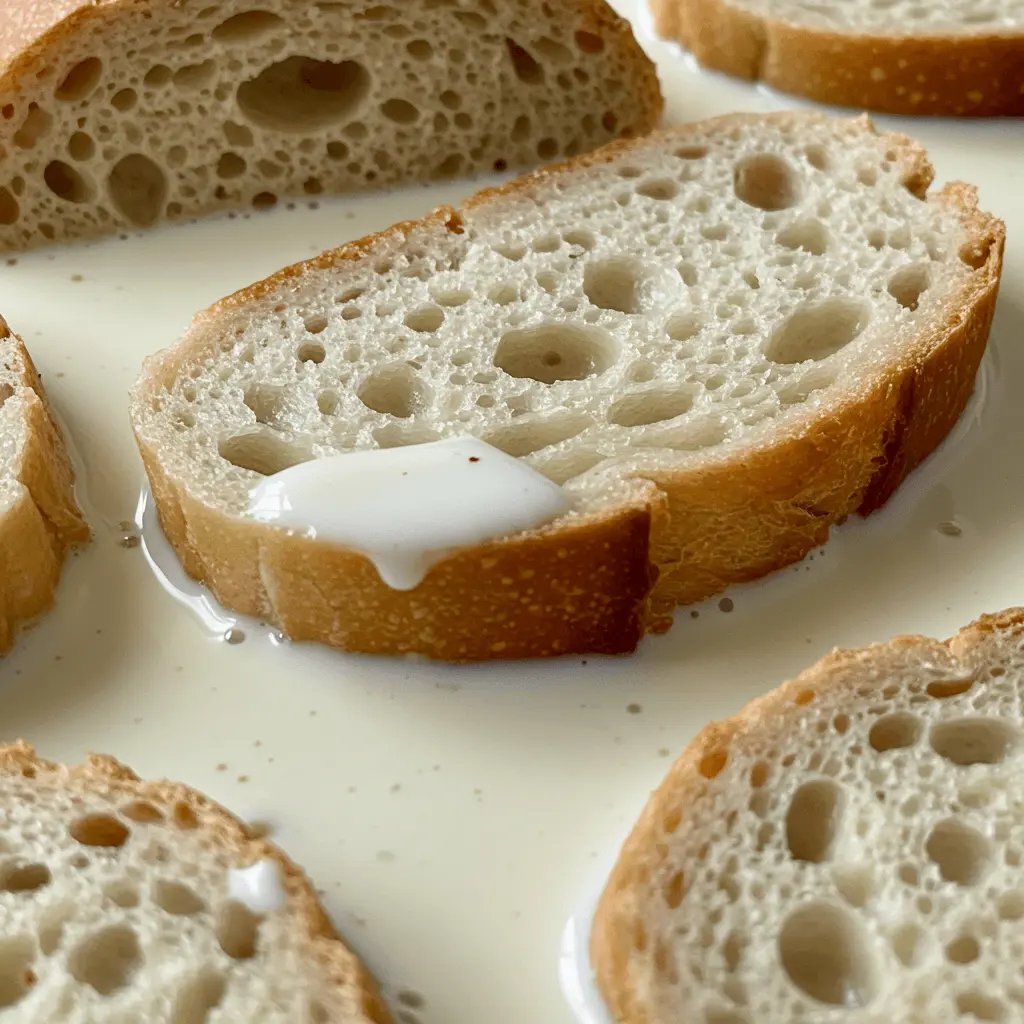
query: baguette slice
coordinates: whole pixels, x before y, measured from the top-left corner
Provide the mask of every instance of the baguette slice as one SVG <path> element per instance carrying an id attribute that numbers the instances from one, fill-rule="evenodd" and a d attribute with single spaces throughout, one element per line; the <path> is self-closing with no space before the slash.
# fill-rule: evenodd
<path id="1" fill-rule="evenodd" d="M 670 610 L 802 558 L 846 515 L 877 509 L 955 423 L 970 394 L 987 338 L 1000 275 L 1004 226 L 977 210 L 974 189 L 958 184 L 928 197 L 932 171 L 921 148 L 900 135 L 876 134 L 868 119 L 835 120 L 812 114 L 725 117 L 616 145 L 408 223 L 293 267 L 200 313 L 182 343 L 148 361 L 132 397 L 134 426 L 164 530 L 188 571 L 230 608 L 274 623 L 291 636 L 372 653 L 414 652 L 454 660 L 633 650 L 644 629 L 666 629 Z M 261 479 L 296 463 L 345 452 L 411 444 L 468 433 L 519 458 L 564 487 L 575 509 L 547 527 L 460 551 L 440 564 L 410 593 L 388 589 L 364 557 L 246 519 L 249 492 Z"/>
<path id="2" fill-rule="evenodd" d="M 927 4 L 911 0 L 849 0 L 836 4 L 790 0 L 650 0 L 658 33 L 687 47 L 702 65 L 745 79 L 759 80 L 783 92 L 834 105 L 895 114 L 993 117 L 1024 115 L 1024 5 L 1018 0 L 936 0 Z"/>
<path id="3" fill-rule="evenodd" d="M 0 320 L 0 655 L 10 649 L 16 629 L 50 607 L 68 548 L 89 539 L 89 531 L 75 500 L 72 469 L 59 431 L 52 418 L 38 374 L 21 340 Z"/>
<path id="4" fill-rule="evenodd" d="M 840 1021 L 855 1024 L 1024 1020 L 1019 958 L 1024 936 L 1022 784 L 1024 780 L 1024 608 L 980 619 L 947 643 L 909 636 L 859 651 L 837 651 L 728 721 L 708 726 L 689 746 L 651 798 L 622 852 L 597 911 L 590 950 L 599 985 L 616 1024 L 752 1024 L 756 1022 Z"/>
<path id="5" fill-rule="evenodd" d="M 275 846 L 256 837 L 227 811 L 188 787 L 168 782 L 146 783 L 110 757 L 92 756 L 82 766 L 67 768 L 39 759 L 27 744 L 0 747 L 0 795 L 5 821 L 0 900 L 4 955 L 0 964 L 0 997 L 11 1024 L 163 1021 L 180 1024 L 390 1024 L 391 1019 L 366 969 L 335 933 L 308 880 Z M 229 895 L 230 872 L 266 861 L 281 906 L 260 915 Z"/>
<path id="6" fill-rule="evenodd" d="M 50 242 L 136 229 L 219 210 L 274 206 L 280 197 L 340 192 L 526 165 L 587 150 L 611 138 L 651 130 L 661 114 L 662 101 L 655 71 L 626 24 L 601 0 L 524 0 L 516 4 L 486 0 L 408 0 L 390 5 L 371 0 L 313 3 L 303 0 L 79 0 L 6 0 L 0 33 L 0 249 L 16 250 Z"/>

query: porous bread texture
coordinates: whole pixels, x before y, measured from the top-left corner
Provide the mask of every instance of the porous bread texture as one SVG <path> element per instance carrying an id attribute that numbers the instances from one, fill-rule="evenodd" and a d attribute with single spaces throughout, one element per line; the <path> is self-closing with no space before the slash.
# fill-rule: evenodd
<path id="1" fill-rule="evenodd" d="M 983 618 L 945 644 L 910 636 L 858 651 L 838 651 L 726 722 L 709 726 L 693 741 L 653 796 L 624 848 L 598 909 L 592 937 L 592 958 L 601 992 L 618 1024 L 750 1024 L 767 1021 L 885 1024 L 1021 1020 L 1024 1008 L 1019 966 L 1024 946 L 1024 815 L 1021 798 L 1024 746 L 1024 609 Z"/>
<path id="2" fill-rule="evenodd" d="M 858 109 L 909 115 L 1012 116 L 1024 115 L 1024 4 L 1019 0 L 946 0 L 925 3 L 918 0 L 850 0 L 840 3 L 815 0 L 650 0 L 658 33 L 689 48 L 701 64 L 745 79 L 758 79 L 779 90 L 821 102 Z"/>
<path id="3" fill-rule="evenodd" d="M 658 614 L 799 558 L 826 538 L 829 525 L 853 511 L 875 509 L 953 425 L 970 393 L 990 322 L 1000 270 L 1003 225 L 977 211 L 973 190 L 958 185 L 926 198 L 932 171 L 919 147 L 900 136 L 876 133 L 866 118 L 841 121 L 808 114 L 720 118 L 618 146 L 474 198 L 459 213 L 446 209 L 291 269 L 200 314 L 182 343 L 149 361 L 133 395 L 133 420 L 165 530 L 188 568 L 227 604 L 343 647 L 440 651 L 431 600 L 459 612 L 451 593 L 425 586 L 406 597 L 376 587 L 373 569 L 343 603 L 336 576 L 299 588 L 294 560 L 267 556 L 268 547 L 285 543 L 274 531 L 242 519 L 250 489 L 263 476 L 312 458 L 471 433 L 520 458 L 567 489 L 577 508 L 546 531 L 527 535 L 542 550 L 574 539 L 585 548 L 589 529 L 647 509 L 650 544 L 636 545 L 636 518 L 630 520 L 631 557 L 658 567 L 657 589 L 639 574 L 630 578 L 626 626 L 604 631 L 624 650 L 637 640 L 636 619 L 658 627 Z M 503 657 L 512 649 L 538 653 L 529 631 L 573 603 L 536 585 L 510 588 L 508 567 L 470 587 L 468 561 L 455 578 L 470 600 L 514 598 L 515 641 L 497 625 L 483 637 Z M 314 626 L 293 605 L 322 598 L 330 608 Z M 614 532 L 593 539 L 592 564 L 616 547 Z M 610 594 L 611 580 L 575 577 L 571 586 Z M 365 602 L 375 617 L 361 632 L 345 622 Z M 533 571 L 528 554 L 501 545 L 519 571 Z M 571 651 L 594 639 L 593 633 L 558 639 Z M 397 615 L 394 635 L 382 640 L 376 622 Z M 467 639 L 458 650 L 478 656 L 490 647 Z M 480 627 L 474 605 L 466 605 L 467 632 Z M 280 584 L 278 561 L 292 582 Z"/>
<path id="4" fill-rule="evenodd" d="M 11 333 L 5 322 L 0 318 L 0 655 L 9 650 L 18 628 L 50 607 L 67 549 L 88 539 L 89 532 L 75 500 L 72 469 L 60 434 L 52 418 L 37 372 L 20 339 Z"/>
<path id="5" fill-rule="evenodd" d="M 611 138 L 647 131 L 659 120 L 662 100 L 654 70 L 624 22 L 601 0 L 495 2 L 491 0 L 409 0 L 392 6 L 369 0 L 309 3 L 298 0 L 102 0 L 96 3 L 20 0 L 5 5 L 0 45 L 0 249 L 23 249 L 48 242 L 141 228 L 219 210 L 272 207 L 284 196 L 330 193 L 521 166 L 585 151 Z"/>
<path id="6" fill-rule="evenodd" d="M 160 1021 L 170 1024 L 390 1024 L 391 1019 L 363 965 L 338 939 L 306 878 L 281 852 L 200 793 L 172 782 L 145 783 L 110 757 L 92 756 L 80 767 L 66 768 L 38 759 L 31 748 L 22 743 L 0 748 L 0 807 L 4 822 L 0 860 L 0 1008 L 12 1024 L 95 1024 Z M 267 859 L 277 863 L 288 904 L 261 918 L 228 896 L 229 871 Z"/>

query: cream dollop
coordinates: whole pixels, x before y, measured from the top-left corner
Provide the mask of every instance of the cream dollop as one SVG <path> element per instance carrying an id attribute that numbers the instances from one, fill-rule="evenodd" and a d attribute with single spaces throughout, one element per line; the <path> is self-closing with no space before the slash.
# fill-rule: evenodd
<path id="1" fill-rule="evenodd" d="M 228 876 L 228 893 L 230 898 L 243 905 L 255 915 L 264 916 L 283 908 L 287 902 L 287 895 L 283 887 L 280 866 L 272 859 L 263 859 L 246 868 L 230 869 Z"/>

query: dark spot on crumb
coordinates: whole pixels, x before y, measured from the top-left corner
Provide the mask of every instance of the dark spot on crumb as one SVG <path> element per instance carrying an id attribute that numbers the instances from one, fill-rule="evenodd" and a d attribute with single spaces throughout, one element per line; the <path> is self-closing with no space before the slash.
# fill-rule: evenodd
<path id="1" fill-rule="evenodd" d="M 731 612 L 735 606 L 733 600 L 727 597 L 724 597 L 719 601 L 718 606 L 722 612 Z"/>
<path id="2" fill-rule="evenodd" d="M 426 1002 L 423 996 L 411 990 L 403 990 L 398 993 L 398 1002 L 402 1005 L 414 1009 L 418 1009 L 424 1007 Z"/>
<path id="3" fill-rule="evenodd" d="M 694 609 L 690 611 L 690 618 L 694 619 L 698 618 L 700 614 L 698 610 Z"/>
<path id="4" fill-rule="evenodd" d="M 643 709 L 641 705 L 637 703 L 632 703 L 627 706 L 626 710 L 630 714 L 637 714 L 641 713 Z"/>
<path id="5" fill-rule="evenodd" d="M 480 459 L 479 457 L 470 457 L 469 462 L 473 463 L 477 463 L 481 460 Z"/>

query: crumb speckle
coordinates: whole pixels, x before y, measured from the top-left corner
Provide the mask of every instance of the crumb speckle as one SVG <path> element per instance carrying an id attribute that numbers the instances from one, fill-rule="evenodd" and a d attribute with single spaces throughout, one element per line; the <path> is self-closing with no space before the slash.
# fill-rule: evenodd
<path id="1" fill-rule="evenodd" d="M 938 532 L 946 536 L 953 537 L 958 537 L 962 535 L 962 527 L 956 522 L 951 520 L 939 523 L 937 527 Z"/>
<path id="2" fill-rule="evenodd" d="M 397 996 L 398 1002 L 403 1006 L 413 1009 L 418 1009 L 422 1008 L 426 1005 L 426 1001 L 422 995 L 414 991 L 408 990 L 400 990 Z"/>
<path id="3" fill-rule="evenodd" d="M 724 597 L 717 603 L 720 610 L 727 613 L 733 611 L 734 607 L 735 607 L 734 602 L 731 598 Z"/>
<path id="4" fill-rule="evenodd" d="M 397 858 L 393 851 L 387 850 L 379 850 L 376 855 L 376 861 L 383 863 L 393 863 Z"/>
<path id="5" fill-rule="evenodd" d="M 228 764 L 223 762 L 216 765 L 216 770 L 219 772 L 224 772 L 228 770 Z"/>
<path id="6" fill-rule="evenodd" d="M 699 618 L 700 612 L 696 609 L 692 609 L 690 612 L 690 616 L 693 620 Z"/>
<path id="7" fill-rule="evenodd" d="M 670 756 L 670 751 L 668 748 L 662 747 L 657 752 L 658 757 L 663 758 Z"/>
<path id="8" fill-rule="evenodd" d="M 250 778 L 248 775 L 239 775 L 237 780 L 239 784 L 244 784 L 249 782 Z"/>
<path id="9" fill-rule="evenodd" d="M 643 710 L 641 705 L 637 703 L 630 703 L 626 709 L 628 713 L 633 715 L 640 714 Z"/>

